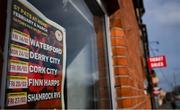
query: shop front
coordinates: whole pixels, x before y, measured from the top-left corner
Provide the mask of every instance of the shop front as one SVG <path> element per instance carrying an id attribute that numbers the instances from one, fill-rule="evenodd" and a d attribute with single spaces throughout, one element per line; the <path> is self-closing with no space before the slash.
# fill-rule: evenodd
<path id="1" fill-rule="evenodd" d="M 6 21 L 6 26 L 0 26 L 5 30 L 0 33 L 2 37 L 1 46 L 1 57 L 3 66 L 1 68 L 2 71 L 1 76 L 2 81 L 1 84 L 1 108 L 20 108 L 29 109 L 48 108 L 52 109 L 67 108 L 67 109 L 74 108 L 88 109 L 99 108 L 112 108 L 111 76 L 110 75 L 108 51 L 108 15 L 112 13 L 117 7 L 109 9 L 108 7 L 108 3 L 100 0 L 31 0 L 24 1 L 22 0 L 8 0 L 7 4 L 7 8 L 3 9 L 5 13 L 7 9 Z M 112 0 L 112 3 L 118 1 Z M 2 16 L 1 19 L 3 21 Z"/>

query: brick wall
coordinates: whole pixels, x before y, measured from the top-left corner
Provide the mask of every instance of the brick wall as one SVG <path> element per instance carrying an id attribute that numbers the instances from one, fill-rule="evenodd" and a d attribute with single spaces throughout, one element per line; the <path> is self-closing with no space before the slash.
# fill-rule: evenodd
<path id="1" fill-rule="evenodd" d="M 115 84 L 114 88 L 116 92 L 116 96 L 117 108 L 131 108 L 140 109 L 151 108 L 150 105 L 150 100 L 149 95 L 144 94 L 144 81 L 146 77 L 145 76 L 145 70 L 143 60 L 143 53 L 140 36 L 140 29 L 138 25 L 132 0 L 119 0 L 120 5 L 120 9 L 113 14 L 110 18 L 111 41 L 112 51 L 112 55 L 114 74 Z"/>

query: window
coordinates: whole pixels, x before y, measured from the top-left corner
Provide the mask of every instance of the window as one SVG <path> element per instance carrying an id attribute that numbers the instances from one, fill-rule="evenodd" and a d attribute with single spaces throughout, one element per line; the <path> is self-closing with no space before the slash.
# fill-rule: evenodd
<path id="1" fill-rule="evenodd" d="M 65 28 L 66 32 L 67 55 L 66 57 L 67 61 L 66 66 L 66 79 L 65 90 L 66 108 L 79 108 L 83 109 L 94 108 L 110 108 L 111 106 L 109 86 L 108 69 L 108 65 L 106 55 L 106 47 L 104 17 L 102 16 L 96 16 L 92 14 L 84 0 L 27 0 L 45 15 L 45 16 Z"/>

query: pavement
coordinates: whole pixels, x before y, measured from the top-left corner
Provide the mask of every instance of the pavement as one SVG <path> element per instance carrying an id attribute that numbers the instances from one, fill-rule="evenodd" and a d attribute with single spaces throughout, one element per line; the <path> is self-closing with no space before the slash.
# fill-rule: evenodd
<path id="1" fill-rule="evenodd" d="M 162 103 L 162 107 L 161 105 L 158 109 L 173 109 L 170 101 L 165 102 L 163 105 Z"/>

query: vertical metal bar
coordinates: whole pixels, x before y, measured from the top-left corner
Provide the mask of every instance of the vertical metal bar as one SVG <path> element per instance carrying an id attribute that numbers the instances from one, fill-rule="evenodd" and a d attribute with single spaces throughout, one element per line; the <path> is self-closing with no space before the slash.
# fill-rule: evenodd
<path id="1" fill-rule="evenodd" d="M 110 78 L 111 94 L 111 97 L 112 109 L 116 109 L 117 108 L 116 97 L 116 92 L 114 86 L 115 88 L 114 84 L 115 85 L 114 75 L 112 57 L 112 51 L 111 44 L 110 31 L 110 27 L 109 18 L 106 14 L 105 16 L 105 22 L 106 34 L 107 48 L 108 59 L 109 65 L 109 71 L 110 71 L 109 73 L 110 75 L 109 74 Z"/>
<path id="2" fill-rule="evenodd" d="M 9 46 L 9 42 L 10 28 L 11 12 L 12 0 L 8 0 L 7 5 L 7 12 L 6 27 L 5 42 L 4 46 L 3 59 L 3 70 L 2 74 L 1 87 L 1 99 L 0 97 L 1 102 L 1 106 L 2 108 L 0 109 L 4 109 L 5 107 L 5 100 L 6 92 L 5 94 L 6 90 L 6 82 L 7 76 L 8 60 L 8 56 L 9 52 L 8 54 Z"/>
<path id="3" fill-rule="evenodd" d="M 176 81 L 175 72 L 173 72 L 174 82 L 174 89 L 176 86 Z"/>

